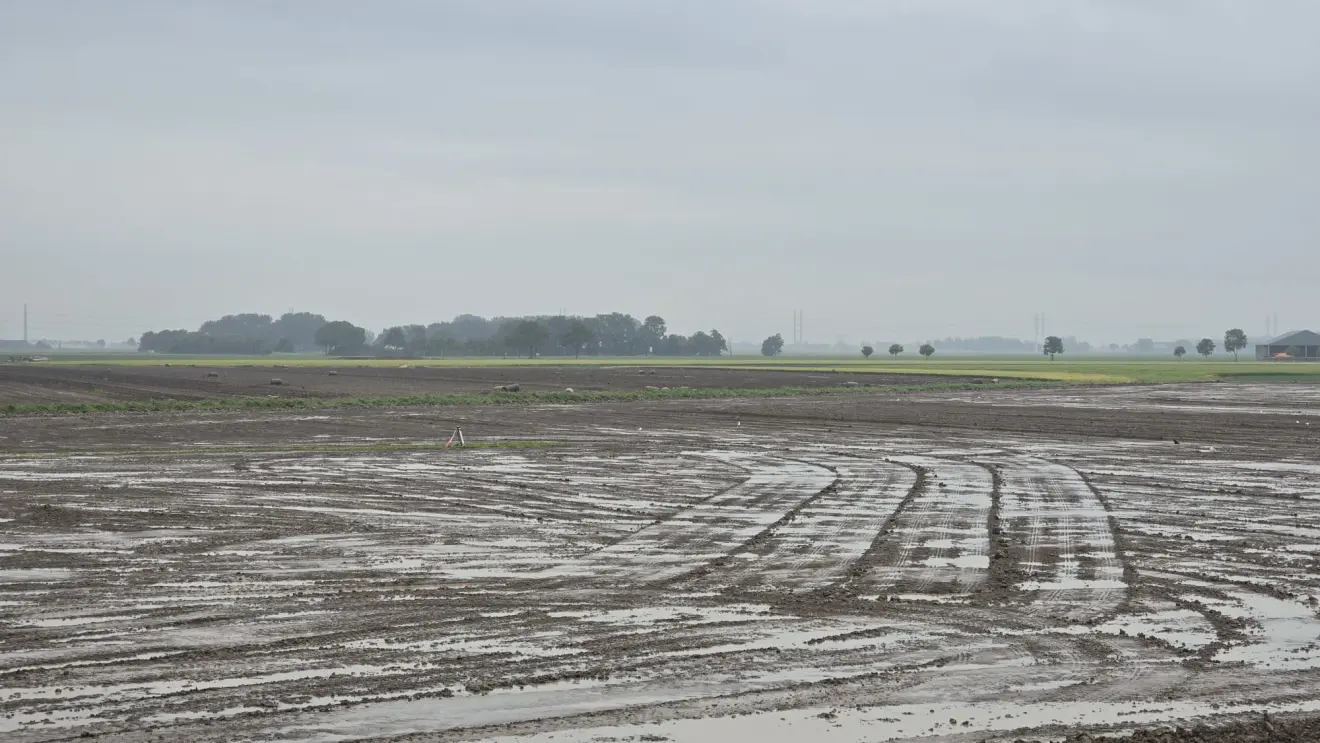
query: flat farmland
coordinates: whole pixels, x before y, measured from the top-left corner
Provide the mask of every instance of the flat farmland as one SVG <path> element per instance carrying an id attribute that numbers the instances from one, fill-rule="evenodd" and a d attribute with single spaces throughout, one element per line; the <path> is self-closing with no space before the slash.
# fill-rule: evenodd
<path id="1" fill-rule="evenodd" d="M 105 403 L 163 400 L 209 401 L 242 398 L 287 397 L 336 398 L 466 395 L 487 393 L 497 386 L 517 383 L 525 391 L 635 391 L 653 388 L 731 389 L 836 387 L 842 385 L 917 385 L 950 382 L 949 377 L 924 374 L 917 368 L 909 372 L 869 373 L 865 371 L 799 370 L 789 367 L 745 370 L 702 366 L 651 366 L 637 360 L 627 366 L 551 365 L 420 365 L 400 361 L 389 366 L 348 363 L 333 365 L 213 365 L 185 363 L 57 365 L 35 364 L 0 364 L 0 404 Z"/>
<path id="2" fill-rule="evenodd" d="M 1172 726 L 1209 728 L 1178 740 L 1246 740 L 1268 712 L 1276 740 L 1314 740 L 1320 703 L 1320 462 L 1320 397 L 1309 384 L 1204 384 L 807 397 L 554 405 L 4 418 L 0 438 L 0 739 L 17 741 L 276 740 L 536 741 L 897 740 L 956 742 L 1034 740 Z M 471 441 L 504 448 L 438 449 L 459 424 Z"/>

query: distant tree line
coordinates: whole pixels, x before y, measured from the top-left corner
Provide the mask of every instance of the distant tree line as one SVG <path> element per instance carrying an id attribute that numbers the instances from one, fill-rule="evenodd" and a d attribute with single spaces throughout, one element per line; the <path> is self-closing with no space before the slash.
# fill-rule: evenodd
<path id="1" fill-rule="evenodd" d="M 261 314 L 230 315 L 203 324 L 197 331 L 171 330 L 143 333 L 139 343 L 139 352 L 207 354 L 258 354 L 317 351 L 336 356 L 358 355 L 426 357 L 511 355 L 521 357 L 556 356 L 718 356 L 730 350 L 726 338 L 716 329 L 685 335 L 670 333 L 664 318 L 653 315 L 643 320 L 618 312 L 587 317 L 565 315 L 485 318 L 467 313 L 445 322 L 391 326 L 376 334 L 346 321 L 328 321 L 322 314 L 288 313 L 277 319 Z"/>
<path id="2" fill-rule="evenodd" d="M 248 355 L 316 349 L 315 333 L 328 322 L 321 314 L 303 313 L 287 313 L 276 320 L 269 315 L 250 313 L 230 315 L 203 323 L 197 331 L 177 330 L 147 331 L 140 336 L 137 347 L 140 352 L 203 354 L 239 354 Z"/>

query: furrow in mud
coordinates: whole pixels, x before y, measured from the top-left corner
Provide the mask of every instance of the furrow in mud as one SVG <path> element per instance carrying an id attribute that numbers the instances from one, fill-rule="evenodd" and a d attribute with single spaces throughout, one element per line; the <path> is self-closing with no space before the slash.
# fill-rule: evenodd
<path id="1" fill-rule="evenodd" d="M 718 590 L 730 588 L 746 590 L 811 591 L 836 579 L 864 554 L 916 481 L 912 469 L 893 463 L 846 458 L 829 461 L 840 476 L 836 486 L 823 492 L 822 496 L 794 513 L 792 520 L 780 526 L 762 540 L 732 554 L 719 567 L 706 573 L 692 586 Z"/>
<path id="2" fill-rule="evenodd" d="M 970 593 L 984 578 L 989 566 L 989 536 L 988 523 L 993 485 L 989 473 L 974 464 L 925 456 L 904 455 L 893 460 L 921 468 L 927 472 L 925 487 L 897 515 L 892 542 L 885 546 L 879 562 L 856 581 L 857 590 L 864 594 L 930 594 L 942 596 Z"/>
<path id="3" fill-rule="evenodd" d="M 1034 457 L 1024 456 L 1005 459 L 997 464 L 1003 481 L 1000 513 L 1009 545 L 1019 547 L 1024 559 L 1020 564 L 1023 580 L 1015 588 L 1031 594 L 1032 611 L 1063 615 L 1082 620 L 1110 613 L 1120 602 L 1127 587 L 1111 529 L 1109 515 L 1085 480 L 1069 467 Z"/>

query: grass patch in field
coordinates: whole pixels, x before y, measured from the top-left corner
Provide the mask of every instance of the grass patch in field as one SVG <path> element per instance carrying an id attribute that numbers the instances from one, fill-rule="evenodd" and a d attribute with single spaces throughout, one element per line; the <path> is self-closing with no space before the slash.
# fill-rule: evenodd
<path id="1" fill-rule="evenodd" d="M 1124 384 L 1137 383 L 1153 384 L 1240 380 L 1269 381 L 1320 381 L 1320 364 L 1284 364 L 1269 362 L 1126 360 L 1050 361 L 1044 360 L 991 361 L 964 359 L 932 360 L 824 363 L 807 366 L 802 364 L 729 365 L 725 368 L 769 370 L 788 369 L 799 371 L 863 373 L 922 374 L 945 376 L 997 377 L 1001 379 L 1033 379 L 1072 383 Z"/>
<path id="2" fill-rule="evenodd" d="M 340 408 L 479 405 L 562 404 L 651 400 L 692 399 L 764 398 L 885 392 L 894 393 L 942 390 L 1013 388 L 1048 386 L 1056 383 L 1037 380 L 1006 380 L 998 384 L 942 383 L 919 385 L 890 385 L 808 388 L 793 387 L 748 389 L 712 388 L 629 391 L 551 392 L 494 392 L 490 394 L 388 397 L 307 398 L 231 398 L 219 400 L 162 400 L 142 402 L 19 404 L 0 405 L 0 415 L 72 414 L 252 410 L 312 410 Z"/>
<path id="3" fill-rule="evenodd" d="M 976 366 L 972 367 L 956 366 L 948 362 L 914 362 L 883 362 L 866 365 L 830 365 L 785 367 L 772 365 L 761 366 L 745 365 L 712 367 L 732 370 L 759 371 L 830 372 L 862 374 L 896 374 L 1013 379 L 1018 380 L 1040 380 L 1086 384 L 1118 384 L 1132 381 L 1128 377 L 1098 372 L 1039 367 L 1015 369 L 1003 367 Z"/>
<path id="4" fill-rule="evenodd" d="M 677 357 L 615 357 L 523 359 L 483 358 L 407 359 L 342 359 L 307 354 L 260 356 L 217 356 L 197 355 L 177 356 L 126 354 L 71 354 L 38 364 L 73 365 L 163 366 L 191 364 L 201 367 L 228 367 L 247 366 L 269 368 L 276 366 L 349 369 L 356 367 L 392 368 L 402 366 L 434 368 L 501 367 L 701 368 L 705 367 L 731 370 L 870 373 L 989 377 L 1044 380 L 1074 383 L 1169 383 L 1241 379 L 1290 381 L 1320 379 L 1320 363 L 1298 363 L 1216 360 L 1133 359 L 1118 357 L 1070 358 L 1065 355 L 1052 362 L 1042 357 L 942 356 L 926 359 L 911 356 L 897 360 L 882 358 L 869 360 L 861 358 L 729 356 L 709 358 Z"/>

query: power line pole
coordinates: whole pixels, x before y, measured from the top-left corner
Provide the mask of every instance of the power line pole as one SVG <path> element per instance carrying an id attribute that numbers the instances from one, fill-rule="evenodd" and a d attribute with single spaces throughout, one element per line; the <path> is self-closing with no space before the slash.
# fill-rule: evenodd
<path id="1" fill-rule="evenodd" d="M 28 325 L 28 308 L 26 302 L 23 307 L 23 340 L 25 345 L 29 342 Z"/>

